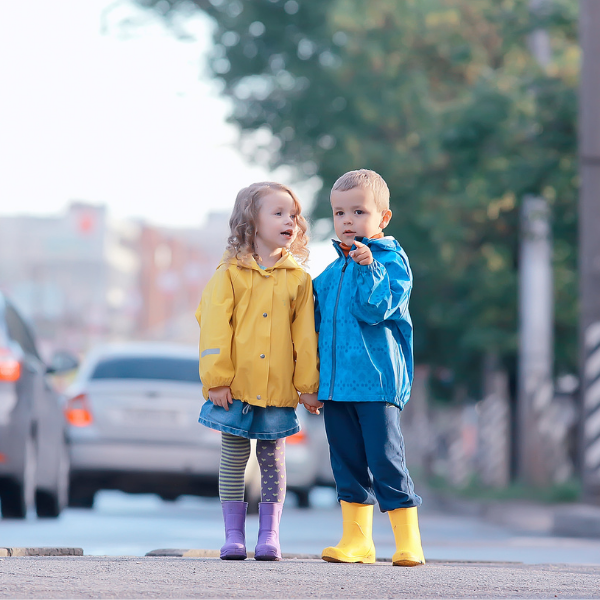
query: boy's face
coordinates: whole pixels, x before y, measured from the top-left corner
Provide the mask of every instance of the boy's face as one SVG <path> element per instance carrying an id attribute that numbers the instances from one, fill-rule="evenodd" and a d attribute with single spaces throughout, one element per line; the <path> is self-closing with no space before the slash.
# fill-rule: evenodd
<path id="1" fill-rule="evenodd" d="M 369 238 L 381 232 L 388 224 L 392 215 L 390 210 L 379 210 L 376 205 L 372 190 L 363 188 L 354 188 L 346 191 L 335 190 L 331 192 L 331 202 L 333 213 L 335 232 L 341 242 L 351 246 L 355 237 L 360 236 Z"/>

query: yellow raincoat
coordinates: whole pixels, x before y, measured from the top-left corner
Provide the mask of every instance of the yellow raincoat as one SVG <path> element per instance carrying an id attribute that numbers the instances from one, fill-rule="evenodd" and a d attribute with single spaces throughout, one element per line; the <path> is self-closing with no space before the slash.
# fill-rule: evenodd
<path id="1" fill-rule="evenodd" d="M 299 393 L 314 393 L 318 392 L 317 337 L 315 330 L 312 280 L 285 249 L 282 258 L 271 268 L 262 270 L 252 257 L 237 259 L 224 256 L 216 272 L 205 287 L 196 315 L 200 328 L 200 377 L 203 384 L 203 394 L 207 400 L 210 387 L 230 386 L 233 398 L 258 406 L 297 407 Z"/>

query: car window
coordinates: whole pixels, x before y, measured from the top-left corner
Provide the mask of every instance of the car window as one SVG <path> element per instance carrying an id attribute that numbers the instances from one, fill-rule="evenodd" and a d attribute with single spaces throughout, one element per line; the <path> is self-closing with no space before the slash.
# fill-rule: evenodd
<path id="1" fill-rule="evenodd" d="M 200 383 L 198 363 L 198 359 L 187 359 L 167 357 L 120 357 L 101 360 L 93 371 L 91 379 L 137 379 L 170 380 L 196 383 Z"/>
<path id="2" fill-rule="evenodd" d="M 8 333 L 11 339 L 17 342 L 25 352 L 38 358 L 40 358 L 34 341 L 32 333 L 13 307 L 7 303 L 5 307 L 5 314 Z"/>

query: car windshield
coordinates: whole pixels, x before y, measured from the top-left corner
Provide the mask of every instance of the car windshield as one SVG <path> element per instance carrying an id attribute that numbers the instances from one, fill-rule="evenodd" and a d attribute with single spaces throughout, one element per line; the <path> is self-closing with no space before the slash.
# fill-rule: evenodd
<path id="1" fill-rule="evenodd" d="M 196 383 L 200 383 L 197 359 L 192 359 L 165 357 L 119 357 L 106 359 L 98 363 L 93 372 L 91 379 L 137 379 L 170 380 Z"/>

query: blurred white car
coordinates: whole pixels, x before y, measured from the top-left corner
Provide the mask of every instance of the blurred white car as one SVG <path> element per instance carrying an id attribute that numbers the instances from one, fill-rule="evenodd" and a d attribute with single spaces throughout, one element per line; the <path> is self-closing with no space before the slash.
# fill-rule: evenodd
<path id="1" fill-rule="evenodd" d="M 115 489 L 131 493 L 156 493 L 166 500 L 173 500 L 182 495 L 217 496 L 221 433 L 200 425 L 197 420 L 203 401 L 201 384 L 198 372 L 198 347 L 148 342 L 133 342 L 122 344 L 101 346 L 91 352 L 83 363 L 74 382 L 67 392 L 65 415 L 67 419 L 71 466 L 69 502 L 71 506 L 92 507 L 96 491 L 103 489 Z M 289 489 L 297 493 L 300 506 L 307 506 L 309 489 L 320 483 L 332 484 L 327 475 L 329 460 L 322 420 L 307 413 L 303 407 L 298 407 L 304 430 L 288 440 L 287 465 Z M 251 464 L 247 473 L 248 494 L 252 495 L 256 479 Z"/>
<path id="2" fill-rule="evenodd" d="M 65 407 L 71 462 L 71 473 L 69 502 L 71 506 L 92 507 L 96 491 L 103 489 L 115 489 L 132 493 L 156 493 L 165 499 L 176 499 L 180 494 L 215 495 L 218 491 L 218 469 L 220 457 L 220 433 L 200 426 L 197 421 L 202 399 L 202 389 L 198 371 L 198 347 L 148 343 L 127 343 L 98 347 L 88 355 L 67 394 L 68 399 Z"/>

